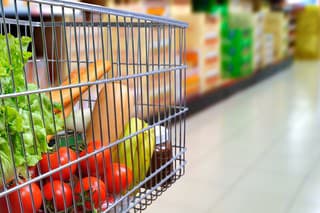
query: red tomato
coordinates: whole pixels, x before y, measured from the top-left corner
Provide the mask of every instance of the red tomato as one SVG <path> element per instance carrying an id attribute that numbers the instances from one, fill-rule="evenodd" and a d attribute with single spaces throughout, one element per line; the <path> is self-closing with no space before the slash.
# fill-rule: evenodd
<path id="1" fill-rule="evenodd" d="M 28 169 L 29 175 L 31 179 L 37 177 L 38 176 L 38 172 L 36 164 L 35 166 L 32 166 L 28 167 Z"/>
<path id="2" fill-rule="evenodd" d="M 1 213 L 8 213 L 8 211 L 9 213 L 8 208 L 5 197 L 1 197 L 0 200 L 0 205 Z"/>
<path id="3" fill-rule="evenodd" d="M 54 180 L 56 181 L 46 183 L 43 188 L 44 196 L 46 200 L 51 201 L 55 203 L 56 210 L 60 211 L 70 207 L 71 206 L 73 202 L 72 197 L 72 190 L 69 184 L 62 182 L 58 180 Z M 65 200 L 66 205 L 65 207 L 64 201 Z"/>
<path id="4" fill-rule="evenodd" d="M 99 209 L 102 204 L 106 199 L 107 198 L 107 194 L 105 190 L 105 186 L 104 182 L 97 178 L 92 176 L 90 177 L 86 177 L 80 180 L 76 185 L 74 191 L 77 195 L 76 199 L 78 200 L 78 201 L 82 199 L 81 193 L 82 193 L 81 187 L 81 183 L 83 188 L 84 197 L 90 199 L 90 189 L 92 194 L 91 200 L 94 206 L 92 207 L 90 201 L 85 200 L 85 206 L 88 210 L 92 210 L 93 207 L 94 208 Z"/>
<path id="5" fill-rule="evenodd" d="M 88 176 L 90 171 L 90 176 L 97 176 L 97 172 L 100 177 L 104 177 L 104 164 L 107 171 L 111 166 L 111 160 L 110 151 L 111 150 L 107 149 L 106 150 L 86 159 L 86 160 L 81 161 L 80 166 L 81 164 L 81 171 L 84 176 Z M 93 152 L 98 149 L 102 147 L 100 141 L 96 141 L 88 143 L 87 150 L 83 150 L 80 154 L 81 157 Z"/>
<path id="6" fill-rule="evenodd" d="M 26 185 L 28 186 L 23 187 L 17 191 L 13 191 L 15 192 L 9 194 L 9 198 L 11 206 L 11 211 L 14 212 L 18 212 L 31 213 L 39 210 L 42 204 L 42 195 L 40 189 L 37 184 L 32 183 L 31 185 Z M 23 212 L 20 207 L 19 200 L 19 191 L 20 193 L 21 199 L 21 203 L 23 208 Z M 32 204 L 32 203 L 32 199 L 34 202 L 34 210 Z"/>
<path id="7" fill-rule="evenodd" d="M 68 163 L 71 161 L 76 160 L 77 157 L 75 152 L 73 150 L 66 147 L 60 147 L 58 151 L 50 154 L 45 154 L 43 155 L 41 160 L 40 161 L 40 166 L 41 172 L 42 174 L 47 172 L 53 169 L 59 168 L 59 167 Z M 59 172 L 57 172 L 52 175 L 53 179 L 59 179 L 60 181 L 60 172 L 63 180 L 69 180 L 70 178 L 70 167 L 71 169 L 71 174 L 72 176 L 75 172 L 77 167 L 76 163 L 68 168 L 66 168 Z M 50 160 L 50 168 L 48 164 L 48 163 Z M 60 166 L 59 164 L 60 161 Z"/>
<path id="8" fill-rule="evenodd" d="M 119 193 L 123 192 L 131 185 L 132 181 L 132 171 L 124 166 L 126 165 L 115 163 L 114 162 L 112 166 L 113 170 L 114 171 L 110 170 L 108 171 L 107 176 L 107 180 L 108 192 L 113 193 L 119 194 Z"/>

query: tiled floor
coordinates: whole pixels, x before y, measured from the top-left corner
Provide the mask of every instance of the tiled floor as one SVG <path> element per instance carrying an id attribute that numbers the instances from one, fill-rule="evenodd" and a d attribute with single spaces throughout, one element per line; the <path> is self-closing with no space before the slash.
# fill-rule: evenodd
<path id="1" fill-rule="evenodd" d="M 188 162 L 186 175 L 149 207 L 147 212 L 154 213 L 203 213 L 320 213 L 320 207 L 320 62 L 298 62 L 291 68 L 216 105 L 188 119 L 187 138 L 188 151 L 187 156 Z"/>

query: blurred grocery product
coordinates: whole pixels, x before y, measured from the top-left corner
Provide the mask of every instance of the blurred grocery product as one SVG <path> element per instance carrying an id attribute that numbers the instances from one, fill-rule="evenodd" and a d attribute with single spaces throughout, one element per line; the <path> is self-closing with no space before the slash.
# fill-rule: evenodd
<path id="1" fill-rule="evenodd" d="M 191 2 L 193 2 L 192 7 L 193 5 L 193 11 L 198 12 L 205 12 L 209 13 L 213 12 L 213 9 L 214 11 L 216 1 L 214 0 L 198 0 L 194 1 Z"/>
<path id="2" fill-rule="evenodd" d="M 225 20 L 222 26 L 222 43 L 221 48 L 222 60 L 221 64 L 222 68 L 222 78 L 239 78 L 247 76 L 253 72 L 253 52 L 254 48 L 253 37 L 253 17 L 252 13 L 248 13 L 228 11 L 230 12 L 225 16 Z"/>
<path id="3" fill-rule="evenodd" d="M 253 31 L 254 29 L 253 36 L 253 41 L 254 45 L 253 50 L 253 57 L 254 57 L 253 61 L 254 61 L 253 67 L 256 71 L 257 70 L 263 66 L 263 53 L 262 55 L 263 47 L 263 39 L 264 31 L 263 27 L 264 25 L 265 11 L 261 10 L 262 11 L 258 11 L 253 14 Z"/>
<path id="4" fill-rule="evenodd" d="M 287 54 L 288 48 L 288 29 L 289 31 L 288 24 L 288 20 L 285 16 L 283 12 L 272 11 L 274 12 L 270 12 L 266 13 L 265 17 L 264 26 L 264 32 L 273 35 L 274 47 L 274 54 L 275 60 L 279 61 L 283 59 Z"/>
<path id="5" fill-rule="evenodd" d="M 189 38 L 186 44 L 186 62 L 189 68 L 188 67 L 189 72 L 186 75 L 186 93 L 188 98 L 202 94 L 201 93 L 201 81 L 200 79 L 203 66 L 203 62 L 202 60 L 203 56 L 204 40 L 205 29 L 205 25 L 206 13 L 195 13 L 197 14 L 174 15 L 173 17 L 177 19 L 182 20 L 189 23 L 189 27 L 187 30 L 187 35 L 189 35 Z M 191 36 L 196 35 L 198 36 Z"/>
<path id="6" fill-rule="evenodd" d="M 220 50 L 219 52 L 220 44 L 220 18 L 219 14 L 208 15 L 204 13 L 199 12 L 199 13 L 188 14 L 182 15 L 175 15 L 174 18 L 179 19 L 185 21 L 189 23 L 189 27 L 187 30 L 188 40 L 186 44 L 186 57 L 187 63 L 189 67 L 190 72 L 187 73 L 187 97 L 190 98 L 193 96 L 202 94 L 214 88 L 220 72 Z"/>
<path id="7" fill-rule="evenodd" d="M 265 33 L 262 39 L 263 43 L 261 44 L 263 45 L 262 48 L 262 65 L 265 66 L 269 65 L 273 63 L 275 59 L 274 58 L 274 45 L 273 34 L 271 34 Z"/>
<path id="8" fill-rule="evenodd" d="M 296 22 L 296 34 L 295 55 L 297 58 L 306 59 L 318 59 L 320 56 L 320 8 L 317 6 L 306 6 L 303 10 L 297 13 Z"/>
<path id="9" fill-rule="evenodd" d="M 288 19 L 288 56 L 291 57 L 295 55 L 296 37 L 296 30 L 297 14 L 301 8 L 302 7 L 296 6 L 287 6 L 284 10 L 284 12 L 286 16 Z"/>

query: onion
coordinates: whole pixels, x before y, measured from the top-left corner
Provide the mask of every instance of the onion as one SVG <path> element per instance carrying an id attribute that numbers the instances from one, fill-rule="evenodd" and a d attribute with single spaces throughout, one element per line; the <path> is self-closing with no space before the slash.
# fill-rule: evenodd
<path id="1" fill-rule="evenodd" d="M 90 108 L 85 108 L 87 109 L 83 109 L 83 120 L 82 117 L 82 111 L 80 110 L 75 111 L 74 114 L 72 113 L 67 117 L 66 122 L 66 128 L 70 130 L 73 130 L 77 132 L 85 132 L 89 124 L 91 119 L 90 112 Z M 72 121 L 74 120 L 75 122 Z"/>

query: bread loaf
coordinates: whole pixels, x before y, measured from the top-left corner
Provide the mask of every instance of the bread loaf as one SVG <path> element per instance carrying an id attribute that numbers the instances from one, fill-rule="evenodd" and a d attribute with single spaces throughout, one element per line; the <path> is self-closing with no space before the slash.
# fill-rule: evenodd
<path id="1" fill-rule="evenodd" d="M 80 83 L 93 82 L 99 79 L 103 76 L 103 74 L 109 71 L 111 66 L 109 62 L 107 61 L 99 60 L 95 62 L 97 63 L 91 63 L 88 68 L 88 71 L 86 67 L 80 68 L 79 72 L 78 69 L 74 70 L 70 73 L 70 81 L 69 83 L 69 78 L 64 80 L 61 85 L 61 86 L 65 86 L 71 84 L 76 84 Z M 60 90 L 56 90 L 52 92 L 52 98 L 53 102 L 57 103 L 61 103 L 62 105 L 66 107 L 70 104 L 72 99 L 74 100 L 78 98 L 80 95 L 80 90 L 84 93 L 87 89 L 88 91 L 89 86 L 85 86 L 81 87 L 76 87 L 71 89 L 72 93 L 72 98 L 70 93 L 70 89 L 65 89 L 61 91 L 62 93 L 62 100 L 60 97 Z M 59 110 L 55 109 L 55 113 L 59 112 Z M 80 75 L 80 80 L 79 78 Z"/>
<path id="2" fill-rule="evenodd" d="M 108 145 L 110 143 L 115 141 L 121 137 L 124 131 L 124 127 L 128 122 L 130 118 L 130 114 L 134 113 L 134 98 L 132 91 L 125 85 L 118 83 L 110 83 L 101 88 L 98 98 L 99 102 L 97 100 L 93 108 L 91 123 L 90 123 L 86 132 L 86 141 L 89 142 L 93 140 L 102 140 L 104 145 Z"/>

